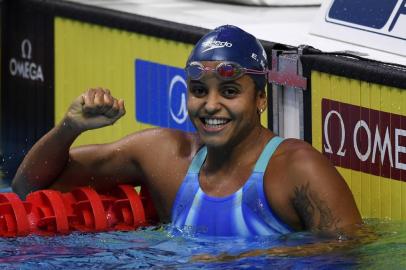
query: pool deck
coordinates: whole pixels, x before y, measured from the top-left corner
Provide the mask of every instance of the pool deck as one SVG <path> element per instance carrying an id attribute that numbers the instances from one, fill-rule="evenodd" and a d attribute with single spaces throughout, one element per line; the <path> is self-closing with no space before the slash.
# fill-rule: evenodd
<path id="1" fill-rule="evenodd" d="M 314 28 L 313 24 L 320 15 L 321 9 L 319 6 L 299 6 L 295 7 L 271 6 L 264 6 L 266 7 L 225 4 L 217 2 L 213 2 L 190 0 L 68 0 L 71 2 L 76 2 L 128 13 L 142 15 L 204 28 L 211 29 L 224 24 L 234 24 L 253 34 L 260 39 L 292 46 L 298 46 L 304 44 L 309 45 L 326 52 L 343 51 L 358 52 L 365 57 L 384 62 L 406 65 L 406 57 L 386 52 L 318 36 L 308 33 Z M 282 1 L 276 1 L 277 4 Z"/>

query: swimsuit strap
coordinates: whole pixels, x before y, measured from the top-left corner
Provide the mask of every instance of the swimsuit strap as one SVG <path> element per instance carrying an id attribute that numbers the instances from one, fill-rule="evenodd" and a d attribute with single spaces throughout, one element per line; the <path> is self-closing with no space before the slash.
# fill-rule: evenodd
<path id="1" fill-rule="evenodd" d="M 265 172 L 265 170 L 271 157 L 276 149 L 279 145 L 279 144 L 285 139 L 280 137 L 276 136 L 269 141 L 265 147 L 256 163 L 254 170 L 254 172 Z M 200 169 L 203 164 L 207 154 L 207 147 L 203 146 L 197 153 L 194 157 L 188 170 L 188 173 L 199 173 Z"/>
<path id="2" fill-rule="evenodd" d="M 190 167 L 189 165 L 188 173 L 194 173 L 198 174 L 200 170 L 200 169 L 203 164 L 207 154 L 207 147 L 205 146 L 203 146 L 197 153 L 194 157 L 192 161 Z"/>
<path id="3" fill-rule="evenodd" d="M 265 172 L 266 168 L 271 157 L 276 149 L 279 145 L 279 144 L 285 139 L 280 137 L 276 136 L 269 141 L 265 147 L 256 163 L 254 170 L 254 172 Z"/>

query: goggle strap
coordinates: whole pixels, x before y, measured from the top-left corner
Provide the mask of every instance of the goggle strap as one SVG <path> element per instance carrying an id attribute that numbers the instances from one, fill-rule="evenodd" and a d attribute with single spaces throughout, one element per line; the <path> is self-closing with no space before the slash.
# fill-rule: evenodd
<path id="1" fill-rule="evenodd" d="M 268 72 L 267 70 L 261 71 L 260 70 L 246 69 L 246 73 L 255 74 L 267 74 Z"/>
<path id="2" fill-rule="evenodd" d="M 267 75 L 269 72 L 269 70 L 264 70 L 264 71 L 252 69 L 244 68 L 238 65 L 234 64 L 235 65 L 232 65 L 234 72 L 238 78 L 241 73 L 242 70 L 242 74 L 246 74 L 263 75 Z M 215 69 L 209 68 L 211 67 L 206 67 L 199 63 L 194 64 L 192 63 L 194 67 L 198 68 L 201 71 L 195 79 L 200 79 L 203 75 L 205 71 L 215 71 L 217 75 L 220 75 L 221 78 L 226 79 L 228 78 L 226 77 L 221 76 L 217 69 L 223 64 L 221 62 Z M 230 79 L 234 79 L 232 78 L 236 76 L 230 76 Z M 240 71 L 237 75 L 237 70 Z"/>

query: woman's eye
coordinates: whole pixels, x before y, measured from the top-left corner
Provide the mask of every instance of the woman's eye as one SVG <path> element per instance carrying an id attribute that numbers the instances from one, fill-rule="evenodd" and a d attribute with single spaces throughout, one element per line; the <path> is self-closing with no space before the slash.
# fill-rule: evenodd
<path id="1" fill-rule="evenodd" d="M 207 89 L 201 86 L 191 86 L 190 89 L 191 94 L 197 97 L 201 97 L 205 95 L 206 95 L 207 91 Z"/>
<path id="2" fill-rule="evenodd" d="M 225 87 L 222 91 L 223 96 L 228 97 L 234 97 L 239 93 L 238 89 L 237 89 L 233 87 Z"/>

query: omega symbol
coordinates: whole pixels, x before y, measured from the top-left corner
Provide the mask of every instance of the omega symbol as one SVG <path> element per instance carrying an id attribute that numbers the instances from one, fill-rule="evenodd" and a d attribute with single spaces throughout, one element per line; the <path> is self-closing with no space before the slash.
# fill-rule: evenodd
<path id="1" fill-rule="evenodd" d="M 28 39 L 24 39 L 21 44 L 21 55 L 23 59 L 31 59 L 32 47 L 31 43 Z"/>
<path id="2" fill-rule="evenodd" d="M 324 125 L 324 136 L 326 144 L 324 145 L 324 149 L 326 153 L 333 153 L 328 134 L 328 125 L 330 118 L 333 114 L 337 116 L 338 117 L 340 121 L 341 131 L 341 140 L 340 147 L 336 154 L 340 156 L 345 156 L 346 150 L 343 151 L 344 144 L 345 140 L 345 128 L 343 120 L 341 116 L 337 111 L 333 110 L 326 115 Z"/>

